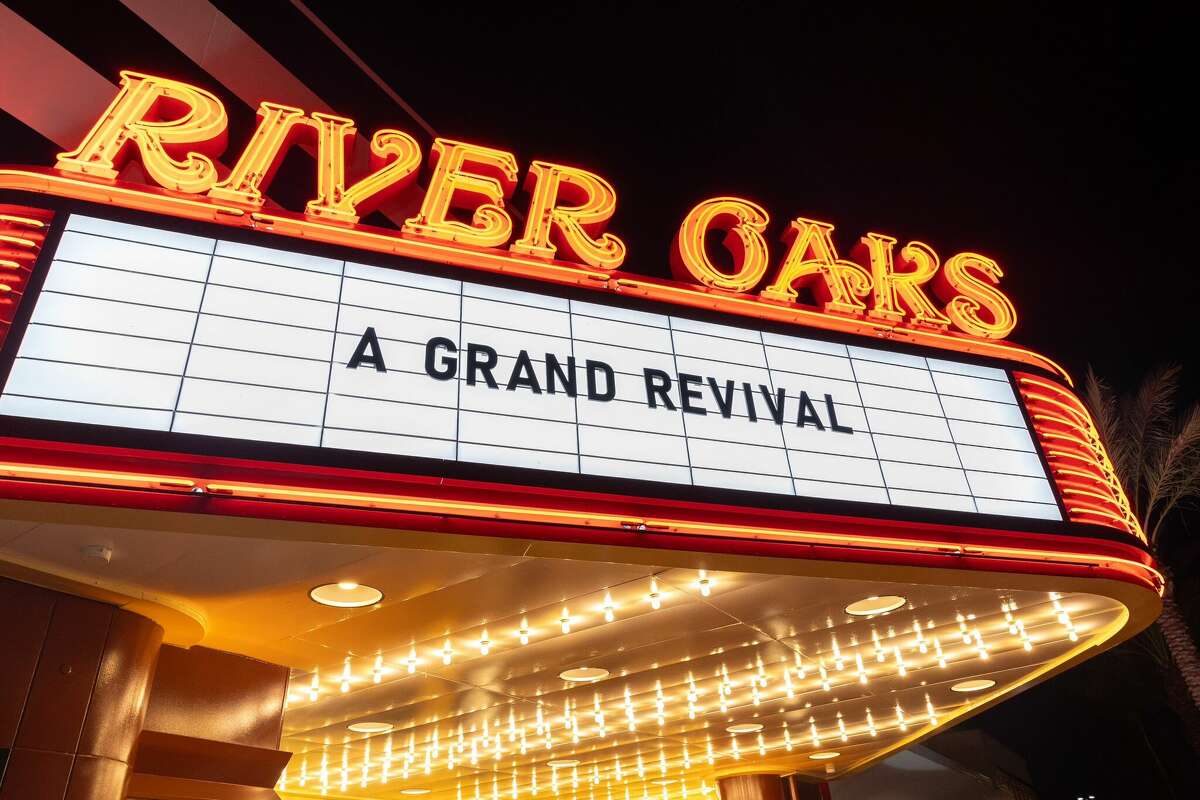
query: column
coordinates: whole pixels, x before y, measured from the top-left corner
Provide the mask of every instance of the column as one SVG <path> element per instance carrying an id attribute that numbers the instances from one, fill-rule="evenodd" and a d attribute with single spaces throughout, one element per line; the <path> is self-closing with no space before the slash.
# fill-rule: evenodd
<path id="1" fill-rule="evenodd" d="M 0 770 L 0 800 L 123 800 L 131 775 L 130 764 L 148 704 L 149 690 L 163 634 L 161 626 L 141 616 L 101 603 L 0 578 L 0 613 L 5 621 L 5 647 L 0 650 Z"/>

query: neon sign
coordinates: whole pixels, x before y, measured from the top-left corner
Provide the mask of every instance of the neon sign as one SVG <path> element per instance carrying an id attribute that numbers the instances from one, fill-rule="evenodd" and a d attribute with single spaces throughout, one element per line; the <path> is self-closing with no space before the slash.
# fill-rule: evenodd
<path id="1" fill-rule="evenodd" d="M 837 253 L 831 223 L 800 217 L 791 221 L 783 236 L 786 251 L 773 271 L 766 231 L 770 218 L 765 208 L 733 196 L 701 201 L 683 220 L 672 247 L 672 266 L 676 279 L 701 286 L 709 293 L 872 323 L 875 328 L 909 329 L 982 340 L 1004 339 L 1016 325 L 1016 310 L 998 286 L 1004 270 L 994 261 L 978 253 L 957 253 L 942 262 L 931 246 L 914 240 L 898 249 L 895 237 L 867 232 L 846 259 Z M 303 141 L 316 151 L 316 196 L 305 207 L 304 217 L 353 228 L 362 217 L 414 183 L 421 165 L 422 150 L 412 135 L 386 128 L 370 136 L 371 172 L 349 183 L 346 164 L 357 129 L 351 119 L 264 101 L 259 106 L 256 130 L 226 175 L 213 161 L 226 147 L 228 119 L 220 100 L 202 88 L 155 76 L 125 70 L 117 96 L 77 148 L 60 155 L 55 167 L 62 172 L 113 181 L 125 161 L 137 154 L 148 176 L 165 189 L 259 212 L 265 207 L 264 191 L 289 148 Z M 417 213 L 405 221 L 395 237 L 441 243 L 465 252 L 490 251 L 589 270 L 614 272 L 628 255 L 624 241 L 605 230 L 616 208 L 616 190 L 601 176 L 580 168 L 534 160 L 523 183 L 530 199 L 520 233 L 508 208 L 521 170 L 512 152 L 438 137 L 431 146 L 429 183 Z M 713 232 L 722 233 L 732 269 L 718 266 L 705 240 Z"/>

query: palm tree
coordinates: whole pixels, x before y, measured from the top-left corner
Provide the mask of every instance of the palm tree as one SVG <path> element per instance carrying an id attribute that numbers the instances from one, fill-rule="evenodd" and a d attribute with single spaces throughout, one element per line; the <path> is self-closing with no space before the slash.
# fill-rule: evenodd
<path id="1" fill-rule="evenodd" d="M 1145 533 L 1150 548 L 1166 578 L 1163 611 L 1156 625 L 1138 638 L 1139 648 L 1163 670 L 1168 696 L 1200 754 L 1200 653 L 1174 596 L 1174 575 L 1161 556 L 1166 540 L 1200 494 L 1200 403 L 1181 411 L 1177 405 L 1180 368 L 1174 365 L 1153 369 L 1134 392 L 1120 396 L 1089 368 L 1084 397 L 1132 508 Z"/>

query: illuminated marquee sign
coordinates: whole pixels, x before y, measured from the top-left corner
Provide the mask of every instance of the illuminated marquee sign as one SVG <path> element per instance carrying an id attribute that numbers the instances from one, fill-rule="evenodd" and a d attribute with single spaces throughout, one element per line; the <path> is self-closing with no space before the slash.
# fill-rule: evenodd
<path id="1" fill-rule="evenodd" d="M 833 240 L 833 224 L 803 217 L 793 220 L 784 233 L 785 251 L 774 269 L 765 232 L 770 219 L 765 209 L 745 199 L 722 197 L 700 202 L 684 219 L 672 245 L 672 266 L 676 277 L 713 298 L 709 303 L 736 312 L 779 316 L 771 307 L 795 310 L 794 321 L 845 319 L 860 323 L 839 328 L 868 333 L 903 331 L 906 338 L 945 347 L 955 340 L 994 340 L 1006 338 L 1017 322 L 1014 307 L 998 286 L 1004 271 L 994 260 L 972 252 L 954 254 L 943 263 L 932 247 L 915 241 L 901 247 L 893 236 L 867 232 L 848 258 L 841 257 Z M 410 134 L 388 128 L 370 136 L 372 172 L 352 179 L 346 165 L 357 129 L 353 120 L 265 101 L 260 105 L 256 130 L 232 166 L 223 173 L 212 160 L 226 147 L 227 116 L 218 98 L 200 88 L 145 74 L 124 71 L 118 96 L 77 148 L 59 157 L 59 172 L 108 180 L 116 178 L 122 162 L 137 153 L 148 177 L 168 190 L 251 211 L 264 210 L 264 189 L 289 146 L 304 140 L 317 152 L 316 196 L 305 207 L 304 218 L 352 230 L 363 216 L 414 183 L 421 165 L 422 150 Z M 512 152 L 441 138 L 431 144 L 429 181 L 417 213 L 387 237 L 438 243 L 460 251 L 492 251 L 519 260 L 564 265 L 611 274 L 625 262 L 626 248 L 621 238 L 604 231 L 616 208 L 616 191 L 599 175 L 574 167 L 540 161 L 530 163 L 523 186 L 530 198 L 520 232 L 508 208 L 521 172 Z M 704 241 L 713 231 L 723 233 L 732 265 L 718 267 Z M 667 287 L 644 293 L 670 293 Z M 625 288 L 638 288 L 635 278 Z"/>
<path id="2" fill-rule="evenodd" d="M 537 291 L 526 291 L 406 269 L 329 258 L 72 214 L 50 263 L 0 400 L 2 414 L 313 447 L 808 497 L 1056 520 L 1061 514 L 1009 376 L 1003 369 L 832 342 Z"/>
<path id="3" fill-rule="evenodd" d="M 0 408 L 12 436 L 208 458 L 219 452 L 295 465 L 380 471 L 422 487 L 429 476 L 454 477 L 488 493 L 502 485 L 581 488 L 595 505 L 598 490 L 656 503 L 698 500 L 805 515 L 782 533 L 838 524 L 812 516 L 846 501 L 881 523 L 904 517 L 881 507 L 950 510 L 962 523 L 1005 528 L 999 518 L 1105 526 L 1142 538 L 1095 427 L 1060 366 L 1042 355 L 1004 340 L 1017 321 L 995 261 L 969 251 L 942 258 L 928 245 L 871 232 L 840 254 L 829 223 L 798 216 L 784 230 L 782 252 L 771 255 L 768 211 L 744 198 L 702 200 L 683 219 L 668 254 L 675 281 L 623 271 L 627 247 L 606 228 L 616 209 L 616 192 L 601 176 L 575 167 L 534 160 L 523 173 L 511 152 L 437 138 L 418 192 L 424 150 L 403 130 L 374 131 L 367 175 L 349 173 L 354 121 L 263 101 L 256 129 L 237 157 L 215 161 L 226 145 L 226 110 L 203 88 L 127 71 L 115 100 L 77 148 L 60 156 L 55 168 L 0 167 L 0 189 L 19 204 L 0 207 Z M 271 206 L 263 193 L 285 152 L 298 143 L 316 155 L 315 196 L 301 212 Z M 559 509 L 560 517 L 626 527 L 626 509 L 607 517 Z M 312 488 L 225 487 L 221 490 L 299 498 Z M 524 499 L 504 507 L 511 519 L 547 520 Z M 134 157 L 155 187 L 129 182 L 122 166 Z M 0 474 L 42 476 L 23 455 Z M 713 532 L 712 524 L 674 520 L 659 529 Z M 382 206 L 395 228 L 364 223 L 361 216 Z M 518 184 L 528 196 L 523 217 L 511 210 Z M 408 189 L 403 215 L 386 203 Z M 456 507 L 493 518 L 493 506 Z M 112 205 L 143 216 L 111 218 Z"/>

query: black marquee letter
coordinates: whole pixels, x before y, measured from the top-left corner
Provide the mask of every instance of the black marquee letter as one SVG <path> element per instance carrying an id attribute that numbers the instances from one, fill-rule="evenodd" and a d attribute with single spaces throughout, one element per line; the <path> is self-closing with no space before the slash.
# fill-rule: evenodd
<path id="1" fill-rule="evenodd" d="M 565 393 L 571 397 L 575 397 L 577 392 L 577 383 L 575 371 L 575 356 L 568 356 L 565 371 L 562 364 L 554 354 L 546 353 L 546 389 L 548 393 L 555 394 L 559 383 L 563 385 Z"/>
<path id="2" fill-rule="evenodd" d="M 814 424 L 819 431 L 824 431 L 825 427 L 820 418 L 806 391 L 801 391 L 799 399 L 799 405 L 800 407 L 797 419 L 797 426 L 803 428 L 809 423 Z"/>
<path id="3" fill-rule="evenodd" d="M 782 425 L 784 418 L 784 410 L 786 398 L 786 390 L 781 386 L 774 395 L 770 393 L 767 386 L 759 384 L 759 389 L 766 403 L 772 419 L 778 425 Z"/>
<path id="4" fill-rule="evenodd" d="M 513 391 L 519 386 L 529 387 L 535 394 L 541 394 L 542 390 L 534 373 L 532 361 L 526 350 L 520 350 L 517 359 L 506 386 L 506 390 Z"/>
<path id="5" fill-rule="evenodd" d="M 476 375 L 477 371 L 481 373 L 487 386 L 494 389 L 499 388 L 492 371 L 498 363 L 498 354 L 494 349 L 486 345 L 470 343 L 467 350 L 466 384 L 471 385 L 476 385 Z M 485 356 L 481 360 L 480 356 Z"/>
<path id="6" fill-rule="evenodd" d="M 585 361 L 586 371 L 587 396 L 589 400 L 606 402 L 614 399 L 616 390 L 614 370 L 606 363 L 598 361 L 589 360 Z M 596 376 L 597 372 L 603 373 L 605 377 L 605 390 L 601 392 L 597 391 L 597 385 Z"/>
<path id="7" fill-rule="evenodd" d="M 669 410 L 674 411 L 676 407 L 668 395 L 671 389 L 672 379 L 666 372 L 651 368 L 644 368 L 644 379 L 648 406 L 655 409 L 660 403 Z"/>
<path id="8" fill-rule="evenodd" d="M 692 401 L 702 398 L 702 392 L 692 386 L 702 384 L 702 377 L 685 373 L 679 373 L 678 377 L 681 397 L 681 405 L 684 412 L 701 415 L 707 415 L 707 409 L 702 406 L 693 405 Z"/>
<path id="9" fill-rule="evenodd" d="M 356 369 L 362 364 L 372 365 L 377 372 L 386 372 L 387 370 L 375 329 L 371 327 L 367 327 L 347 365 L 351 369 Z"/>
<path id="10" fill-rule="evenodd" d="M 852 434 L 854 431 L 852 427 L 839 425 L 836 413 L 834 402 L 830 394 L 825 394 L 824 397 L 833 432 Z"/>
<path id="11" fill-rule="evenodd" d="M 732 417 L 733 404 L 734 382 L 726 379 L 724 396 L 722 395 L 714 378 L 708 377 L 707 381 L 712 392 L 716 400 L 719 410 L 721 416 L 727 419 Z"/>
<path id="12" fill-rule="evenodd" d="M 456 344 L 449 339 L 442 337 L 434 337 L 427 342 L 425 356 L 425 371 L 431 377 L 438 380 L 451 380 L 456 376 L 458 360 L 452 356 L 457 352 Z M 436 360 L 438 348 L 446 350 L 451 355 L 443 357 L 439 366 Z"/>

